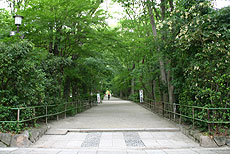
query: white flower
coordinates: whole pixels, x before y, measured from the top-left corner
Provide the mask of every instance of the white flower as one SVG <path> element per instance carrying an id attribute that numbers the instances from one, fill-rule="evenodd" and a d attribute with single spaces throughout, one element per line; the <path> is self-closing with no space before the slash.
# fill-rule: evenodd
<path id="1" fill-rule="evenodd" d="M 162 28 L 163 26 L 163 24 L 161 23 L 159 23 L 159 28 Z"/>
<path id="2" fill-rule="evenodd" d="M 202 6 L 205 4 L 203 3 L 198 4 L 201 6 Z"/>
<path id="3" fill-rule="evenodd" d="M 199 70 L 199 66 L 194 66 L 194 70 Z"/>
<path id="4" fill-rule="evenodd" d="M 168 25 L 172 25 L 172 21 L 170 21 L 169 20 Z"/>

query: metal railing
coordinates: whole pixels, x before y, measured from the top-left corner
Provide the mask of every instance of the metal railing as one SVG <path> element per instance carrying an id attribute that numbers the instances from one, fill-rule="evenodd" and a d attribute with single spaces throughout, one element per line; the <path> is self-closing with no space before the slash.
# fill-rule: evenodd
<path id="1" fill-rule="evenodd" d="M 17 124 L 29 122 L 35 120 L 41 119 L 45 119 L 45 123 L 47 124 L 48 122 L 48 118 L 55 116 L 56 116 L 56 119 L 59 120 L 59 116 L 63 114 L 66 119 L 68 111 L 69 112 L 71 112 L 75 114 L 82 112 L 96 105 L 98 105 L 97 104 L 96 100 L 77 100 L 79 101 L 72 102 L 68 102 L 59 104 L 51 105 L 44 105 L 38 106 L 24 107 L 12 108 L 8 108 L 8 110 L 10 110 L 13 116 L 16 115 L 16 117 L 11 118 L 16 120 L 0 121 L 0 125 L 2 123 L 19 123 Z"/>
<path id="2" fill-rule="evenodd" d="M 151 99 L 144 98 L 146 99 L 143 103 L 139 103 L 139 104 L 152 111 L 162 115 L 162 116 L 175 121 L 181 124 L 183 120 L 190 119 L 190 122 L 192 122 L 193 129 L 198 123 L 198 122 L 202 123 L 207 126 L 207 130 L 210 132 L 214 131 L 212 129 L 214 125 L 224 125 L 230 128 L 230 108 L 212 108 L 195 106 L 185 105 L 181 104 L 171 103 L 159 101 L 158 102 Z M 135 103 L 139 102 L 138 98 L 137 100 L 136 98 Z"/>

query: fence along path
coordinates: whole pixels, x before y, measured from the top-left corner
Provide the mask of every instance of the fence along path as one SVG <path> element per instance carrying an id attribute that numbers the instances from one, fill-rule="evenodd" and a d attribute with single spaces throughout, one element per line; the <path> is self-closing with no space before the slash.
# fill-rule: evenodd
<path id="1" fill-rule="evenodd" d="M 84 112 L 77 115 L 49 123 L 51 127 L 50 131 L 45 135 L 36 143 L 31 148 L 48 148 L 61 149 L 59 148 L 84 150 L 93 148 L 94 152 L 92 153 L 96 153 L 101 150 L 113 150 L 117 152 L 117 150 L 126 150 L 131 148 L 144 149 L 152 148 L 157 149 L 165 148 L 166 149 L 195 148 L 199 147 L 199 145 L 181 133 L 174 123 L 155 114 L 137 104 L 130 101 L 123 100 L 113 97 L 109 101 L 107 97 L 103 100 L 103 103 Z"/>
<path id="2" fill-rule="evenodd" d="M 174 124 L 168 120 L 161 117 L 130 101 L 123 100 L 113 97 L 108 101 L 106 96 L 101 104 L 73 117 L 69 117 L 65 119 L 62 119 L 58 121 L 54 121 L 50 123 L 51 129 L 65 129 L 69 130 L 74 129 L 143 129 L 160 128 L 165 129 L 178 128 Z"/>

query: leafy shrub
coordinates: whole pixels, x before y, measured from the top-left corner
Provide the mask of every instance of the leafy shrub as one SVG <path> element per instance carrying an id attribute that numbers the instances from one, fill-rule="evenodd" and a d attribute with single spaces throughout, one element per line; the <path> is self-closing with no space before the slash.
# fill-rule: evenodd
<path id="1" fill-rule="evenodd" d="M 37 67 L 37 62 L 33 60 L 33 45 L 29 42 L 24 40 L 10 39 L 4 42 L 0 42 L 0 76 L 1 80 L 0 87 L 0 100 L 1 104 L 0 108 L 1 112 L 0 121 L 7 121 L 16 120 L 16 111 L 10 110 L 9 111 L 8 107 L 23 107 L 36 105 L 40 105 L 44 104 L 45 91 L 45 74 L 42 70 Z M 21 116 L 22 120 L 23 119 L 30 117 L 32 113 L 24 114 L 25 117 Z"/>
<path id="2" fill-rule="evenodd" d="M 177 47 L 181 48 L 180 52 L 189 57 L 189 62 L 187 66 L 188 67 L 184 67 L 184 78 L 185 80 L 182 92 L 180 95 L 180 103 L 182 104 L 199 106 L 203 107 L 220 108 L 230 108 L 230 83 L 229 85 L 230 77 L 230 53 L 229 49 L 230 39 L 230 24 L 229 26 L 230 20 L 230 7 L 227 7 L 220 10 L 214 10 L 210 13 L 195 17 L 189 23 L 185 25 L 186 29 L 185 33 L 181 34 L 177 41 Z M 213 109 L 210 113 L 210 119 L 218 121 L 228 121 L 230 114 L 225 112 L 225 110 L 220 110 L 214 111 Z M 203 120 L 207 120 L 207 110 L 203 110 L 196 114 Z M 191 116 L 191 110 L 182 109 L 183 113 Z"/>

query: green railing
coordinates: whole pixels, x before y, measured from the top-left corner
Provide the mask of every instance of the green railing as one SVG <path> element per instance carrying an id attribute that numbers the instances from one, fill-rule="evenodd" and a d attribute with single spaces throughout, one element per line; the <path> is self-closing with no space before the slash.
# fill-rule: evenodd
<path id="1" fill-rule="evenodd" d="M 213 108 L 194 106 L 184 105 L 180 104 L 164 102 L 160 101 L 158 102 L 151 99 L 149 99 L 145 98 L 145 102 L 139 104 L 143 105 L 146 108 L 152 111 L 162 115 L 162 116 L 175 121 L 181 124 L 183 120 L 189 119 L 192 123 L 193 129 L 198 123 L 202 123 L 207 126 L 208 131 L 211 132 L 213 131 L 212 128 L 217 128 L 212 126 L 216 125 L 214 126 L 221 125 L 225 125 L 229 130 L 230 126 L 230 108 Z M 137 100 L 136 98 L 135 102 L 139 102 L 138 98 Z M 186 112 L 183 111 L 187 110 L 186 111 Z"/>
<path id="2" fill-rule="evenodd" d="M 8 110 L 12 111 L 9 113 L 13 113 L 13 117 L 14 115 L 17 117 L 11 118 L 16 120 L 6 121 L 8 120 L 2 121 L 0 121 L 0 123 L 24 123 L 29 122 L 35 120 L 41 119 L 45 119 L 45 123 L 48 123 L 48 118 L 55 116 L 56 116 L 56 119 L 59 120 L 59 116 L 62 115 L 66 118 L 68 112 L 73 112 L 71 113 L 76 114 L 84 111 L 96 105 L 98 105 L 97 104 L 96 100 L 77 100 L 79 101 L 72 102 L 68 102 L 59 104 L 51 105 L 44 105 L 38 106 L 24 107 L 12 108 L 8 108 Z M 25 115 L 28 114 L 28 116 Z"/>

